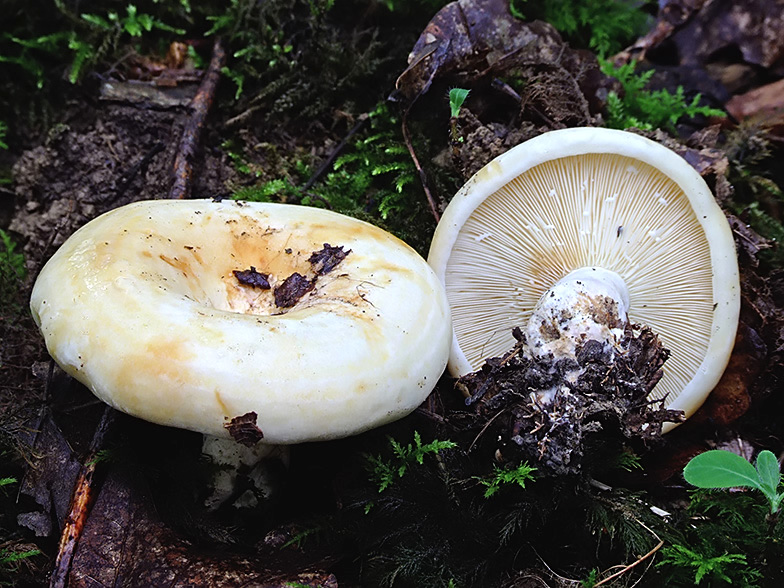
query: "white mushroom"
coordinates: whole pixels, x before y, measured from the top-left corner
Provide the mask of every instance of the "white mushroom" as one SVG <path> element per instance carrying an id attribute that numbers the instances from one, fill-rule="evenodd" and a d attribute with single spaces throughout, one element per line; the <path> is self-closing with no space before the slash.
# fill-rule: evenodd
<path id="1" fill-rule="evenodd" d="M 446 364 L 451 336 L 448 305 L 442 285 L 422 258 L 400 240 L 372 225 L 324 210 L 289 205 L 206 201 L 145 201 L 118 208 L 88 223 L 69 238 L 43 268 L 32 291 L 31 310 L 54 360 L 101 399 L 124 412 L 152 422 L 227 438 L 226 426 L 233 418 L 255 413 L 264 444 L 290 444 L 352 435 L 403 417 L 419 406 L 435 385 Z"/>
<path id="2" fill-rule="evenodd" d="M 660 145 L 633 133 L 595 128 L 576 128 L 547 133 L 514 148 L 489 163 L 465 184 L 448 206 L 436 230 L 428 260 L 445 285 L 452 310 L 454 335 L 448 370 L 457 377 L 479 369 L 485 358 L 500 356 L 513 347 L 512 326 L 522 326 L 531 348 L 554 353 L 572 351 L 579 342 L 599 336 L 610 345 L 619 334 L 616 317 L 652 328 L 671 351 L 662 379 L 651 394 L 652 399 L 666 398 L 665 407 L 692 415 L 720 379 L 733 347 L 739 312 L 740 292 L 736 252 L 728 222 L 702 178 L 682 157 Z M 596 300 L 606 302 L 614 313 L 597 313 Z M 548 321 L 560 329 L 547 332 Z"/>

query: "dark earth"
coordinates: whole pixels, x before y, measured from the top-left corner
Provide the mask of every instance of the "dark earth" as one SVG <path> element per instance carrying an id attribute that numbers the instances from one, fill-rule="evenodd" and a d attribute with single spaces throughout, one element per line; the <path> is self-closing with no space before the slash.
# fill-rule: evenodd
<path id="1" fill-rule="evenodd" d="M 3 475 L 17 479 L 0 497 L 0 582 L 23 587 L 49 583 L 78 478 L 89 471 L 89 497 L 82 509 L 84 528 L 61 579 L 69 586 L 570 586 L 695 585 L 693 569 L 676 581 L 659 556 L 672 544 L 700 547 L 681 469 L 692 456 L 709 448 L 730 448 L 748 458 L 759 449 L 784 452 L 784 260 L 775 238 L 783 235 L 782 171 L 783 93 L 767 89 L 784 77 L 781 6 L 773 0 L 738 2 L 648 2 L 646 25 L 613 51 L 618 64 L 634 59 L 653 70 L 652 88 L 683 91 L 729 113 L 722 117 L 696 116 L 665 128 L 635 130 L 676 150 L 703 175 L 727 213 L 738 245 L 743 296 L 737 344 L 725 376 L 702 409 L 672 434 L 658 436 L 660 424 L 679 417 L 644 401 L 668 355 L 646 326 L 628 326 L 624 361 L 611 364 L 589 341 L 576 360 L 587 372 L 574 388 L 568 428 L 551 427 L 529 405 L 530 388 L 547 388 L 558 371 L 525 359 L 516 347 L 458 383 L 444 376 L 427 402 L 405 420 L 354 438 L 293 447 L 288 466 L 270 459 L 263 474 L 274 483 L 261 491 L 256 470 L 244 465 L 232 496 L 213 510 L 203 506 L 217 468 L 201 455 L 201 435 L 152 425 L 116 412 L 103 431 L 104 406 L 52 362 L 26 308 L 31 286 L 40 268 L 70 233 L 105 211 L 142 199 L 169 198 L 175 178 L 173 170 L 212 45 L 207 19 L 189 41 L 204 65 L 166 62 L 178 35 L 157 29 L 157 44 L 116 43 L 75 86 L 66 81 L 63 64 L 48 56 L 44 90 L 19 81 L 24 72 L 0 58 L 7 150 L 0 150 L 0 224 L 24 255 L 25 277 L 2 271 L 0 322 L 0 439 L 3 445 Z M 595 51 L 577 35 L 564 36 L 544 20 L 514 18 L 504 0 L 463 0 L 453 3 L 344 2 L 234 3 L 236 25 L 223 30 L 231 69 L 248 73 L 239 99 L 230 75 L 223 75 L 193 151 L 190 198 L 224 198 L 263 191 L 268 200 L 328 207 L 382 225 L 425 254 L 438 215 L 463 181 L 509 147 L 549 130 L 605 123 L 609 93 L 622 91 L 619 81 L 603 73 Z M 375 136 L 392 137 L 413 180 L 403 186 L 398 207 L 382 213 L 391 173 L 367 174 L 374 183 L 349 205 L 327 190 L 342 156 L 368 157 Z M 314 275 L 288 278 L 274 296 L 279 307 L 291 306 L 349 254 L 339 244 L 327 244 L 310 258 Z M 763 575 L 744 585 L 779 586 L 784 579 L 781 529 L 772 521 L 773 537 L 747 556 Z M 483 499 L 487 477 L 525 460 L 538 469 L 533 479 Z M 264 36 L 263 68 L 242 71 L 238 50 L 254 47 L 251 32 Z M 262 436 L 251 412 L 228 425 L 239 442 L 251 443 Z M 458 116 L 450 117 L 447 93 L 454 86 L 472 90 Z M 14 35 L 31 8 L 13 1 L 5 27 Z M 234 272 L 240 283 L 264 289 L 265 276 L 252 267 Z M 741 551 L 727 530 L 710 538 L 719 552 Z M 452 440 L 456 448 L 427 451 L 433 440 Z M 86 9 L 67 1 L 58 14 L 75 15 Z M 4 36 L 0 57 L 17 47 Z M 699 585 L 723 586 L 719 574 Z"/>

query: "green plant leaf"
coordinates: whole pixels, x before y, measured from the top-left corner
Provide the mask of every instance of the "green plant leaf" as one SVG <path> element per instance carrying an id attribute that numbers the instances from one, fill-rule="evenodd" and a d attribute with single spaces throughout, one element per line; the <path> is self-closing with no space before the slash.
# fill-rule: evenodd
<path id="1" fill-rule="evenodd" d="M 687 482 L 700 488 L 715 488 L 748 487 L 763 490 L 756 469 L 744 458 L 731 452 L 723 450 L 711 450 L 696 456 L 685 466 L 683 475 Z"/>
<path id="2" fill-rule="evenodd" d="M 470 91 L 469 89 L 459 88 L 452 88 L 449 92 L 449 98 L 451 117 L 455 118 L 459 116 L 459 112 Z"/>
<path id="3" fill-rule="evenodd" d="M 766 494 L 771 494 L 775 496 L 781 477 L 778 460 L 772 452 L 768 450 L 763 450 L 758 455 L 755 464 L 758 477 Z"/>

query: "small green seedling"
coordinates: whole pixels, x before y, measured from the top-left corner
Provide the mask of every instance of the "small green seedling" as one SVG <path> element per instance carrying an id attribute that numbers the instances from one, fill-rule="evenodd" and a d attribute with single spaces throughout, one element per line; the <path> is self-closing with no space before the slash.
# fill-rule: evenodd
<path id="1" fill-rule="evenodd" d="M 470 91 L 470 90 L 462 88 L 452 88 L 449 92 L 449 100 L 451 116 L 450 121 L 450 140 L 452 147 L 453 157 L 457 158 L 459 154 L 459 144 L 463 142 L 458 123 L 458 119 L 462 105 L 463 105 Z"/>
<path id="2" fill-rule="evenodd" d="M 780 509 L 784 494 L 777 491 L 781 481 L 781 474 L 778 461 L 772 451 L 764 450 L 760 452 L 754 465 L 739 455 L 723 450 L 712 450 L 696 456 L 685 466 L 683 474 L 687 482 L 699 488 L 708 489 L 739 487 L 757 488 L 770 502 L 771 514 L 776 514 Z"/>
<path id="3" fill-rule="evenodd" d="M 449 92 L 449 99 L 451 118 L 458 118 L 460 110 L 467 97 L 470 92 L 470 90 L 462 88 L 452 88 Z"/>

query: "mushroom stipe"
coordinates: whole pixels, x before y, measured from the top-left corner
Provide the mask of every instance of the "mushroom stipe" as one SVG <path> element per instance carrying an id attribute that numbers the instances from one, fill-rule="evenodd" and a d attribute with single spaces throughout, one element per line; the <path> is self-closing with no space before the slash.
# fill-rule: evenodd
<path id="1" fill-rule="evenodd" d="M 164 200 L 139 202 L 113 210 L 88 223 L 69 238 L 43 268 L 32 291 L 31 310 L 55 362 L 104 401 L 122 411 L 158 424 L 188 429 L 215 436 L 229 437 L 226 425 L 239 416 L 257 413 L 255 424 L 264 444 L 287 444 L 349 436 L 392 421 L 411 412 L 427 397 L 445 368 L 451 337 L 450 314 L 444 288 L 426 262 L 402 241 L 372 225 L 325 210 L 282 204 Z"/>

